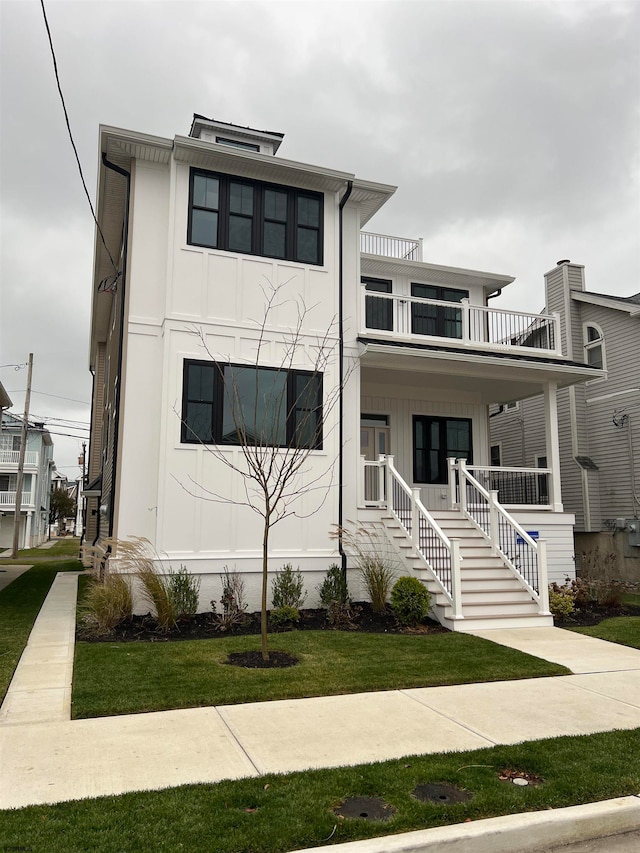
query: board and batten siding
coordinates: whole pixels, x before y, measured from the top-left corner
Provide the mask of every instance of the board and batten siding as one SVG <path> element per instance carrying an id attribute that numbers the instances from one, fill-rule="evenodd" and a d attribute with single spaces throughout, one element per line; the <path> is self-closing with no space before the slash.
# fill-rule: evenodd
<path id="1" fill-rule="evenodd" d="M 390 452 L 395 458 L 395 466 L 408 485 L 421 488 L 423 500 L 428 509 L 444 509 L 448 504 L 448 484 L 429 486 L 413 482 L 413 415 L 432 415 L 440 417 L 468 418 L 472 420 L 472 435 L 474 463 L 488 465 L 488 439 L 486 409 L 484 405 L 461 401 L 425 399 L 426 390 L 410 387 L 375 386 L 372 382 L 362 381 L 361 409 L 362 414 L 388 415 L 390 430 Z"/>
<path id="2" fill-rule="evenodd" d="M 534 531 L 539 534 L 539 539 L 547 540 L 548 574 L 548 583 L 556 582 L 561 585 L 568 579 L 574 579 L 576 575 L 575 568 L 575 551 L 573 535 L 574 517 L 571 513 L 555 513 L 536 511 L 512 511 L 512 515 L 527 532 Z"/>

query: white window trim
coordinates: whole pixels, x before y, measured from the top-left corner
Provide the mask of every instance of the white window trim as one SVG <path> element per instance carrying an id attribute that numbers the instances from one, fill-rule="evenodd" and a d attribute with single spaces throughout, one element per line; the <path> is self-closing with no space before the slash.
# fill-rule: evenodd
<path id="1" fill-rule="evenodd" d="M 585 356 L 585 363 L 587 363 L 587 354 L 589 350 L 600 347 L 602 356 L 602 370 L 606 372 L 607 368 L 605 338 L 602 328 L 597 322 L 591 321 L 585 321 L 583 324 L 583 349 Z M 591 326 L 599 333 L 599 338 L 594 341 L 589 341 L 588 336 L 588 330 Z M 596 379 L 590 380 L 585 384 L 592 384 L 603 381 L 607 376 L 604 376 Z"/>

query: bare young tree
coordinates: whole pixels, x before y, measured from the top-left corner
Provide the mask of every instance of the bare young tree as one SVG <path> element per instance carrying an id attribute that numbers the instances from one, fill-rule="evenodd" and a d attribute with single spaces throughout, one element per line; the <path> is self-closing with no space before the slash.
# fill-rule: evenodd
<path id="1" fill-rule="evenodd" d="M 312 339 L 304 331 L 310 310 L 301 298 L 283 299 L 286 283 L 263 290 L 266 302 L 262 320 L 257 323 L 259 331 L 254 359 L 247 365 L 231 364 L 228 358 L 222 360 L 211 352 L 202 329 L 194 329 L 211 361 L 218 397 L 223 401 L 216 431 L 212 431 L 210 419 L 203 417 L 196 401 L 180 415 L 184 433 L 242 479 L 244 491 L 242 500 L 221 494 L 189 477 L 190 484 L 179 483 L 189 494 L 206 500 L 248 507 L 262 519 L 261 651 L 263 659 L 268 661 L 267 611 L 269 536 L 274 526 L 289 516 L 307 517 L 317 511 L 325 501 L 333 483 L 334 458 L 311 474 L 306 464 L 313 452 L 321 448 L 331 429 L 326 426 L 340 398 L 341 388 L 337 381 L 326 387 L 323 380 L 327 368 L 334 362 L 336 377 L 338 348 L 337 325 L 334 319 L 323 335 Z M 296 322 L 285 333 L 270 331 L 272 313 L 288 301 L 296 305 Z M 276 336 L 283 353 L 276 368 L 261 364 L 264 350 Z M 299 498 L 316 491 L 318 497 L 312 512 L 300 513 Z M 239 447 L 239 455 L 229 453 L 229 446 Z"/>

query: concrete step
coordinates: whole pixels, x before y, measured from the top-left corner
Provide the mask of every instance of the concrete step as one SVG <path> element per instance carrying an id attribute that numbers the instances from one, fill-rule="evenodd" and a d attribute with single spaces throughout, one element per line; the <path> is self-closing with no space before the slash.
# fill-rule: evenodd
<path id="1" fill-rule="evenodd" d="M 526 589 L 514 590 L 469 590 L 463 587 L 462 592 L 462 601 L 465 612 L 468 607 L 485 605 L 489 608 L 509 608 L 511 611 L 515 605 L 528 605 L 533 603 L 530 593 Z M 534 603 L 537 610 L 538 605 Z"/>

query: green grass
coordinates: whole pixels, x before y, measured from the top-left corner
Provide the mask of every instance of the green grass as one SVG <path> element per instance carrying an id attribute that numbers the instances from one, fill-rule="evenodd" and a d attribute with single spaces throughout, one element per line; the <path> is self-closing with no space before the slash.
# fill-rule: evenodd
<path id="1" fill-rule="evenodd" d="M 295 631 L 270 636 L 270 649 L 289 653 L 300 659 L 297 666 L 285 669 L 245 669 L 224 664 L 229 653 L 259 648 L 259 637 L 252 636 L 160 643 L 76 643 L 72 715 L 77 718 L 267 700 L 511 679 L 567 674 L 566 668 L 473 636 L 460 633 L 409 636 L 332 631 Z"/>
<path id="2" fill-rule="evenodd" d="M 74 536 L 57 540 L 51 548 L 35 548 L 19 550 L 16 560 L 11 560 L 11 549 L 7 549 L 3 552 L 0 552 L 0 565 L 8 565 L 29 563 L 36 562 L 49 562 L 56 559 L 63 559 L 69 557 L 78 557 L 80 540 Z"/>
<path id="3" fill-rule="evenodd" d="M 606 619 L 594 626 L 573 628 L 574 631 L 589 636 L 613 642 L 640 649 L 640 616 L 623 616 Z"/>
<path id="4" fill-rule="evenodd" d="M 640 788 L 640 730 L 558 738 L 466 752 L 414 757 L 374 764 L 169 789 L 157 792 L 144 792 L 1 812 L 0 849 L 28 849 L 52 853 L 148 851 L 172 853 L 182 850 L 192 853 L 273 853 L 476 820 L 494 816 L 563 807 L 637 793 Z M 332 811 L 346 796 L 381 796 L 397 810 L 393 818 L 386 823 L 338 819 Z M 421 803 L 410 795 L 416 784 L 448 782 L 474 793 L 470 802 L 451 805 Z M 542 777 L 545 781 L 538 786 L 520 787 L 498 780 L 499 771 L 506 768 L 522 769 Z"/>
<path id="5" fill-rule="evenodd" d="M 626 593 L 623 597 L 623 604 L 629 606 L 633 606 L 640 607 L 640 593 Z"/>
<path id="6" fill-rule="evenodd" d="M 82 571 L 82 565 L 77 561 L 62 558 L 40 562 L 12 582 L 0 592 L 0 702 L 4 697 L 16 666 L 28 639 L 33 624 L 57 572 L 62 571 Z"/>

